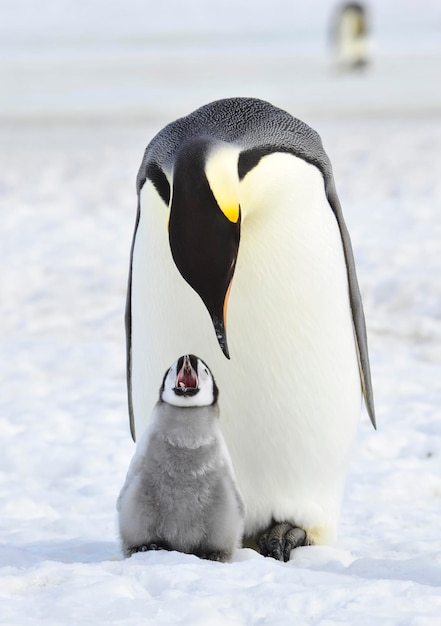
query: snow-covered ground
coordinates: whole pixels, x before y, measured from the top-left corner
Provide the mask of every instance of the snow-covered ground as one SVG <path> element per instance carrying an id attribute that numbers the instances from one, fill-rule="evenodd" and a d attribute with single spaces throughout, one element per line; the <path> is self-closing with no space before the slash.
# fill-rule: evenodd
<path id="1" fill-rule="evenodd" d="M 388 2 L 389 13 L 377 3 L 377 55 L 371 68 L 362 75 L 337 75 L 323 50 L 287 51 L 287 25 L 280 40 L 273 36 L 269 60 L 264 42 L 244 29 L 244 5 L 236 32 L 245 32 L 253 45 L 243 46 L 241 60 L 234 64 L 232 51 L 241 49 L 234 36 L 221 47 L 225 15 L 219 11 L 219 35 L 210 46 L 201 35 L 206 22 L 194 28 L 199 46 L 189 46 L 191 27 L 176 41 L 170 23 L 149 57 L 142 46 L 129 54 L 123 37 L 140 33 L 139 20 L 120 20 L 121 42 L 117 37 L 119 12 L 107 30 L 99 25 L 100 1 L 77 5 L 94 7 L 89 21 L 60 13 L 53 24 L 40 17 L 51 3 L 45 0 L 39 13 L 23 0 L 14 4 L 28 9 L 26 45 L 13 47 L 21 34 L 13 7 L 1 25 L 9 24 L 9 60 L 2 54 L 0 72 L 6 97 L 0 99 L 0 265 L 1 269 L 0 344 L 0 625 L 176 624 L 195 625 L 375 624 L 424 626 L 441 624 L 441 216 L 441 88 L 435 78 L 441 55 L 432 33 L 441 30 L 440 12 L 436 2 L 423 2 L 426 21 L 410 2 Z M 354 246 L 368 326 L 378 425 L 376 433 L 363 414 L 347 485 L 338 540 L 335 546 L 299 548 L 287 565 L 279 563 L 242 549 L 231 564 L 212 563 L 177 553 L 146 553 L 122 561 L 117 540 L 115 502 L 133 452 L 126 407 L 123 317 L 129 250 L 136 208 L 134 181 L 145 144 L 163 124 L 214 98 L 228 95 L 251 95 L 267 98 L 306 120 L 320 132 L 333 163 L 337 185 Z M 300 25 L 309 25 L 312 43 L 320 34 L 303 3 L 276 1 L 275 8 L 298 4 Z M 386 18 L 394 9 L 403 30 L 389 28 Z M 193 69 L 201 46 L 206 52 L 205 62 Z M 123 6 L 141 11 L 141 3 L 131 0 Z M 408 41 L 413 26 L 420 37 L 416 44 Z M 47 35 L 47 49 L 38 44 L 41 31 Z M 76 44 L 67 55 L 68 33 Z M 56 43 L 56 25 L 65 38 Z M 149 33 L 163 23 L 158 17 Z M 329 9 L 333 2 L 317 3 Z"/>

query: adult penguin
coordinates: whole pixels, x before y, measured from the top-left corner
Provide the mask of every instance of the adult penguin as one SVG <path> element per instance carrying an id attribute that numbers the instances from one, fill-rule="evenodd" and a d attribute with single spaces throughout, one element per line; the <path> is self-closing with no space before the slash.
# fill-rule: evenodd
<path id="1" fill-rule="evenodd" d="M 222 399 L 223 430 L 246 506 L 245 535 L 248 545 L 258 546 L 263 554 L 287 560 L 292 549 L 300 545 L 328 543 L 334 539 L 341 503 L 343 487 L 363 396 L 374 427 L 375 420 L 364 316 L 351 246 L 334 183 L 331 165 L 317 133 L 304 123 L 265 101 L 249 98 L 233 98 L 213 102 L 166 126 L 147 146 L 137 178 L 138 206 L 132 247 L 126 313 L 128 402 L 132 437 L 140 437 L 157 398 L 157 371 L 164 371 L 177 354 L 198 353 L 215 370 L 220 389 L 225 389 Z"/>
<path id="2" fill-rule="evenodd" d="M 364 68 L 368 65 L 369 33 L 369 23 L 367 11 L 363 3 L 355 2 L 345 2 L 338 9 L 333 21 L 332 28 L 332 39 L 335 50 L 338 65 L 341 69 L 352 70 L 358 70 Z"/>

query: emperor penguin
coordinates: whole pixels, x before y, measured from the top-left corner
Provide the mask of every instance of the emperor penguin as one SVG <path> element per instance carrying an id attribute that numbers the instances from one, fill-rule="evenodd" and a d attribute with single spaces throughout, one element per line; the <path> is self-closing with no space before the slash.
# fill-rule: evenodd
<path id="1" fill-rule="evenodd" d="M 123 554 L 127 557 L 135 552 L 156 549 L 166 549 L 195 554 L 202 558 L 224 561 L 229 560 L 240 543 L 244 518 L 244 504 L 236 483 L 230 457 L 219 427 L 218 389 L 209 367 L 199 358 L 190 354 L 179 358 L 166 372 L 160 389 L 159 400 L 154 408 L 150 427 L 138 445 L 117 503 Z"/>
<path id="2" fill-rule="evenodd" d="M 267 102 L 252 98 L 231 98 L 212 102 L 164 127 L 147 146 L 137 177 L 138 207 L 131 251 L 126 313 L 128 402 L 132 437 L 143 435 L 156 394 L 154 373 L 178 354 L 199 353 L 210 365 L 224 394 L 222 428 L 246 508 L 244 543 L 273 558 L 287 560 L 297 545 L 332 543 L 336 533 L 345 478 L 361 409 L 362 394 L 374 427 L 375 417 L 364 315 L 351 245 L 334 182 L 331 164 L 317 133 L 305 123 Z"/>
<path id="3" fill-rule="evenodd" d="M 362 3 L 356 2 L 346 2 L 341 5 L 338 10 L 334 19 L 332 30 L 332 37 L 337 59 L 338 66 L 342 69 L 350 70 L 363 68 L 368 64 L 369 32 L 368 18 L 366 8 Z"/>

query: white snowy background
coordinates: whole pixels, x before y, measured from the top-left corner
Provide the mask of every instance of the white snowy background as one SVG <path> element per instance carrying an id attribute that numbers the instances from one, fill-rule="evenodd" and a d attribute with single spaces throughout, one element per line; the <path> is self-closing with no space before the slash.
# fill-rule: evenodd
<path id="1" fill-rule="evenodd" d="M 0 557 L 0 624 L 5 625 L 244 625 L 441 625 L 441 6 L 437 0 L 370 1 L 372 29 L 371 64 L 366 71 L 347 75 L 336 70 L 329 47 L 329 29 L 335 3 L 330 0 L 217 1 L 136 1 L 0 0 Z M 231 564 L 212 563 L 177 553 L 149 553 L 122 560 L 117 539 L 115 502 L 134 449 L 129 433 L 126 405 L 123 320 L 129 251 L 136 209 L 135 177 L 145 145 L 164 124 L 213 99 L 236 95 L 263 97 L 303 119 L 319 131 L 333 163 L 337 185 L 353 242 L 367 318 L 378 424 L 376 433 L 363 413 L 347 484 L 338 539 L 334 546 L 299 548 L 286 565 L 242 549 Z"/>

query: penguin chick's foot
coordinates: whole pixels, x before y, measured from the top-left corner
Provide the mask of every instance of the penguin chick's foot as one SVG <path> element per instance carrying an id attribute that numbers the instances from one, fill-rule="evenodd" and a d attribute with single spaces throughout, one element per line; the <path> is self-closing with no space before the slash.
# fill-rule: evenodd
<path id="1" fill-rule="evenodd" d="M 142 552 L 164 550 L 168 551 L 172 549 L 168 546 L 164 544 L 154 543 L 150 543 L 126 549 L 123 555 L 127 558 L 138 552 Z M 232 555 L 229 551 L 221 551 L 201 552 L 195 551 L 194 554 L 200 558 L 208 560 L 224 562 L 230 560 Z"/>
<path id="2" fill-rule="evenodd" d="M 279 523 L 275 522 L 260 536 L 258 543 L 260 552 L 264 557 L 268 556 L 280 561 L 288 562 L 290 556 L 291 550 L 301 546 L 307 545 L 306 532 L 302 529 L 294 526 L 290 523 L 286 522 Z"/>
<path id="3" fill-rule="evenodd" d="M 149 543 L 151 544 L 146 544 L 139 546 L 128 548 L 125 552 L 125 557 L 129 557 L 138 552 L 145 552 L 155 550 L 169 550 L 168 546 L 158 544 L 156 543 Z"/>
<path id="4" fill-rule="evenodd" d="M 232 556 L 230 552 L 224 551 L 215 551 L 211 552 L 195 553 L 199 558 L 208 560 L 215 561 L 225 562 L 230 560 Z"/>

